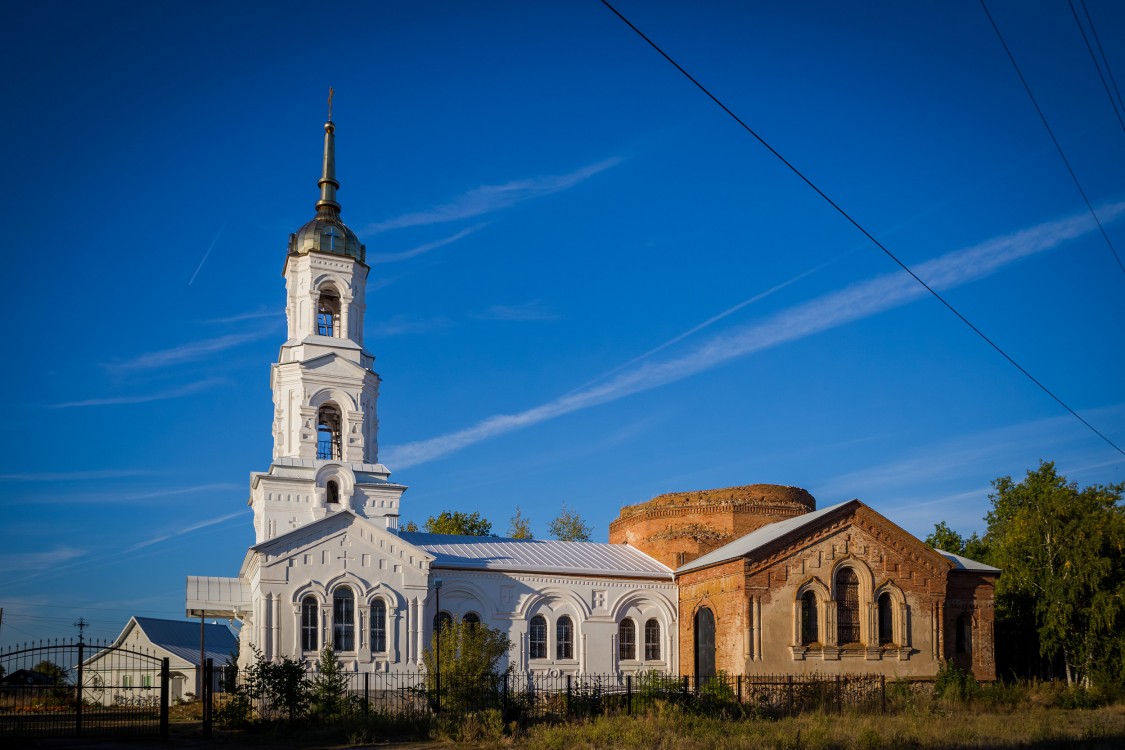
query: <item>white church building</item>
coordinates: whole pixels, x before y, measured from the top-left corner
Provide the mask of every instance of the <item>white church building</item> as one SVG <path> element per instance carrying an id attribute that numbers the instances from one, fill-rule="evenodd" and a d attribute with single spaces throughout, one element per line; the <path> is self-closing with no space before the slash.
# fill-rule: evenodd
<path id="1" fill-rule="evenodd" d="M 334 123 L 325 123 L 323 166 L 315 217 L 290 236 L 284 270 L 288 334 L 270 374 L 274 405 L 272 461 L 267 471 L 251 474 L 249 504 L 253 510 L 255 542 L 247 551 L 236 578 L 190 576 L 187 580 L 187 616 L 240 620 L 240 659 L 244 665 L 258 648 L 267 658 L 313 659 L 330 643 L 349 670 L 357 672 L 413 672 L 422 668 L 422 655 L 440 620 L 478 621 L 508 633 L 513 645 L 506 662 L 522 673 L 628 673 L 640 670 L 676 671 L 678 660 L 677 592 L 672 569 L 630 545 L 440 535 L 399 531 L 398 524 L 405 486 L 391 481 L 389 469 L 379 462 L 377 404 L 380 380 L 363 337 L 366 285 L 370 269 L 359 237 L 342 222 L 336 196 Z"/>

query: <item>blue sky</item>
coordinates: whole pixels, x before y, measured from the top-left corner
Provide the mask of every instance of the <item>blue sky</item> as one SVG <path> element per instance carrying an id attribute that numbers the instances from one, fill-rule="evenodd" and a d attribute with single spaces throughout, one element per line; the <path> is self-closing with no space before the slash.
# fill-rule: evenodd
<path id="1" fill-rule="evenodd" d="M 597 1 L 562 3 L 257 3 L 8 3 L 0 13 L 5 171 L 0 206 L 8 237 L 5 314 L 10 323 L 3 386 L 14 409 L 0 444 L 0 644 L 71 633 L 82 615 L 96 636 L 113 637 L 131 615 L 181 616 L 185 575 L 235 575 L 251 538 L 248 473 L 267 469 L 271 453 L 269 369 L 284 338 L 282 269 L 288 235 L 313 215 L 327 87 L 334 86 L 342 217 L 368 245 L 367 346 L 377 357 L 381 459 L 408 489 L 403 515 L 418 522 L 445 509 L 482 512 L 501 534 L 519 504 L 540 536 L 564 503 L 580 512 L 602 541 L 619 508 L 667 492 L 765 482 L 805 487 L 824 505 L 858 497 L 919 536 L 943 519 L 962 532 L 983 531 L 990 481 L 1050 461 L 1079 484 L 1125 481 L 1125 459 L 1007 364 Z M 978 3 L 655 3 L 620 0 L 617 7 L 1022 365 L 1118 445 L 1125 444 L 1125 275 L 1115 262 Z M 1125 136 L 1066 2 L 992 1 L 988 5 L 1116 249 L 1125 253 Z M 1106 0 L 1085 1 L 1114 75 L 1125 85 L 1125 6 Z"/>

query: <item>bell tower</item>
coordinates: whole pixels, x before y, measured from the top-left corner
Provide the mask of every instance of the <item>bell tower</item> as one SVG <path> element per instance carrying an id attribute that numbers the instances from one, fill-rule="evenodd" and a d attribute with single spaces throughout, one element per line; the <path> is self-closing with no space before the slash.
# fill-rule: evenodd
<path id="1" fill-rule="evenodd" d="M 385 517 L 387 528 L 397 528 L 400 496 L 406 487 L 388 482 L 389 471 L 378 462 L 377 405 L 380 379 L 373 369 L 375 358 L 363 345 L 366 282 L 370 269 L 365 261 L 366 249 L 354 232 L 343 223 L 337 196 L 335 134 L 329 95 L 329 117 L 324 126 L 324 147 L 315 216 L 290 236 L 283 272 L 286 285 L 287 337 L 270 372 L 274 404 L 272 465 L 268 474 L 253 474 L 251 504 L 255 510 L 256 541 L 262 542 L 345 507 L 365 517 Z"/>

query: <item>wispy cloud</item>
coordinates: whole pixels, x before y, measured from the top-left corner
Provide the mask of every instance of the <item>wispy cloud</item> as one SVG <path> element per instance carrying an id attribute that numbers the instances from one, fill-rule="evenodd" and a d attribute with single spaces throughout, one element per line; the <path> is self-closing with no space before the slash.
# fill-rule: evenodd
<path id="1" fill-rule="evenodd" d="M 462 230 L 450 236 L 414 247 L 408 250 L 394 253 L 373 254 L 369 260 L 378 263 L 387 263 L 405 260 L 416 257 L 453 243 L 487 226 L 489 222 L 482 222 Z"/>
<path id="2" fill-rule="evenodd" d="M 256 331 L 232 334 L 185 343 L 172 348 L 142 354 L 127 360 L 103 363 L 104 368 L 119 372 L 164 368 L 199 359 L 228 350 L 249 342 L 263 338 L 271 332 L 268 328 Z"/>
<path id="3" fill-rule="evenodd" d="M 39 472 L 0 474 L 0 480 L 9 481 L 49 481 L 53 482 L 62 481 L 83 481 L 105 479 L 111 479 L 153 475 L 155 471 L 126 469 L 124 470 L 104 470 L 61 472 Z"/>
<path id="4" fill-rule="evenodd" d="M 438 458 L 484 440 L 669 383 L 706 371 L 738 358 L 837 327 L 900 306 L 927 295 L 923 288 L 902 272 L 872 278 L 775 314 L 761 321 L 712 338 L 685 355 L 660 362 L 647 363 L 622 372 L 602 384 L 589 387 L 519 413 L 494 415 L 468 428 L 425 440 L 388 448 L 387 461 L 401 469 Z M 950 253 L 917 266 L 914 271 L 935 289 L 946 289 L 980 279 L 1013 262 L 1050 249 L 1092 230 L 1095 224 L 1087 212 L 1000 237 Z M 1099 213 L 1105 224 L 1125 213 L 1125 201 L 1104 207 Z"/>
<path id="5" fill-rule="evenodd" d="M 451 321 L 442 316 L 437 316 L 429 318 L 417 318 L 399 314 L 373 327 L 370 332 L 373 337 L 382 338 L 408 334 L 428 333 L 448 327 Z"/>
<path id="6" fill-rule="evenodd" d="M 525 201 L 559 192 L 575 186 L 599 173 L 618 165 L 624 160 L 620 157 L 613 157 L 582 168 L 567 174 L 512 181 L 501 185 L 485 185 L 469 191 L 448 202 L 429 209 L 409 213 L 380 222 L 372 223 L 358 233 L 367 236 L 394 229 L 443 223 L 485 215 L 516 205 Z"/>
<path id="7" fill-rule="evenodd" d="M 268 318 L 281 318 L 284 314 L 284 312 L 275 308 L 257 310 L 225 317 L 210 319 L 202 321 L 209 324 L 223 324 Z"/>
<path id="8" fill-rule="evenodd" d="M 520 305 L 494 305 L 483 311 L 473 314 L 472 317 L 485 320 L 516 321 L 551 321 L 559 319 L 559 315 L 551 310 L 540 298 Z"/>
<path id="9" fill-rule="evenodd" d="M 64 546 L 60 546 L 48 551 L 40 552 L 23 552 L 15 554 L 0 555 L 0 569 L 10 573 L 21 571 L 37 571 L 50 568 L 73 560 L 86 554 L 86 550 Z"/>
<path id="10" fill-rule="evenodd" d="M 123 551 L 127 554 L 201 529 L 219 524 L 237 518 L 243 518 L 246 514 L 245 510 L 236 512 L 198 522 L 165 534 L 157 535 L 132 545 Z"/>
<path id="11" fill-rule="evenodd" d="M 47 407 L 56 409 L 90 407 L 136 404 L 179 398 L 205 390 L 227 382 L 224 378 L 208 378 L 181 386 L 161 391 L 144 394 L 134 394 L 110 397 L 94 398 L 76 401 L 48 404 Z"/>

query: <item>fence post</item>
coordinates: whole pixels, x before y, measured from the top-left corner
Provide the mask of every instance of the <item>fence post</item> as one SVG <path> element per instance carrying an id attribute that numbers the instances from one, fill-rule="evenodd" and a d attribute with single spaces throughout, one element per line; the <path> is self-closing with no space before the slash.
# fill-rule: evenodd
<path id="1" fill-rule="evenodd" d="M 790 673 L 787 677 L 788 688 L 787 689 L 787 694 L 788 714 L 793 715 L 794 708 L 793 703 L 793 675 Z"/>
<path id="2" fill-rule="evenodd" d="M 841 713 L 842 709 L 841 675 L 837 674 L 836 677 L 836 691 L 837 713 Z"/>
<path id="3" fill-rule="evenodd" d="M 509 686 L 509 672 L 505 670 L 504 677 L 502 698 L 503 712 L 505 719 L 507 718 L 508 710 Z"/>
<path id="4" fill-rule="evenodd" d="M 737 690 L 737 701 L 740 707 L 741 707 L 743 701 L 742 696 L 743 696 L 742 687 L 743 675 L 739 674 L 736 678 Z"/>
<path id="5" fill-rule="evenodd" d="M 364 671 L 363 678 L 364 699 L 363 708 L 363 714 L 365 718 L 369 716 L 369 696 L 370 692 L 369 687 L 369 683 L 370 673 Z"/>
<path id="6" fill-rule="evenodd" d="M 886 678 L 885 674 L 880 674 L 881 713 L 886 714 Z"/>
<path id="7" fill-rule="evenodd" d="M 167 741 L 169 734 L 169 693 L 170 671 L 170 661 L 169 657 L 164 657 L 161 662 L 160 687 L 160 738 Z"/>
<path id="8" fill-rule="evenodd" d="M 568 673 L 566 676 L 566 714 L 568 718 L 572 716 L 572 676 Z"/>
<path id="9" fill-rule="evenodd" d="M 80 638 L 78 645 L 78 656 L 77 673 L 76 696 L 75 735 L 82 736 L 83 711 L 83 699 L 82 690 L 84 678 L 84 644 Z"/>
<path id="10" fill-rule="evenodd" d="M 633 700 L 632 683 L 632 675 L 628 675 L 626 678 L 627 700 L 627 715 L 632 715 L 632 704 Z"/>
<path id="11" fill-rule="evenodd" d="M 685 674 L 682 679 L 682 691 L 683 697 L 686 701 L 688 695 L 689 685 L 689 677 Z"/>

